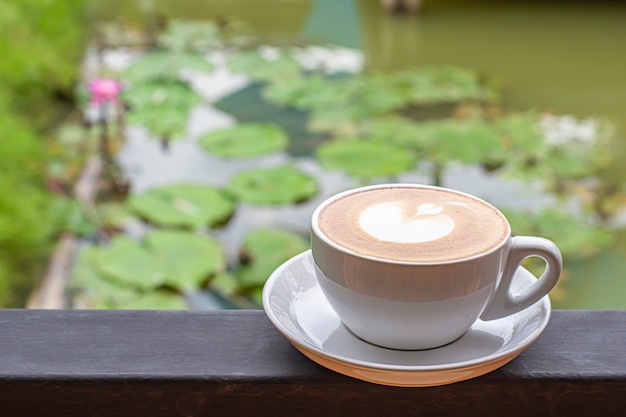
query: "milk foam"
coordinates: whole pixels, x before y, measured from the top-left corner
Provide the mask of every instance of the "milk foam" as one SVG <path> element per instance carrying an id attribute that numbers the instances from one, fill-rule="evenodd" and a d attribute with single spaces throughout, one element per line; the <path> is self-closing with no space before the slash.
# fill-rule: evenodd
<path id="1" fill-rule="evenodd" d="M 415 208 L 401 202 L 385 202 L 368 207 L 362 211 L 359 217 L 359 224 L 363 231 L 378 240 L 397 243 L 421 243 L 434 241 L 449 235 L 455 228 L 454 220 L 444 213 L 444 207 L 433 203 L 423 203 Z"/>
<path id="2" fill-rule="evenodd" d="M 354 192 L 332 201 L 321 209 L 317 223 L 321 232 L 330 240 L 340 246 L 360 255 L 402 262 L 441 262 L 465 259 L 490 250 L 506 241 L 511 231 L 505 217 L 492 206 L 471 196 L 443 189 L 399 185 Z"/>

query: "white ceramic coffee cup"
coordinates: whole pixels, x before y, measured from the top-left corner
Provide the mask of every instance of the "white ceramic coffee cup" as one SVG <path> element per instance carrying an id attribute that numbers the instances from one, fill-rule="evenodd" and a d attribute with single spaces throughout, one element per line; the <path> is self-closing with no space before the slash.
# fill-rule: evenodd
<path id="1" fill-rule="evenodd" d="M 317 279 L 326 298 L 341 320 L 355 335 L 372 344 L 394 349 L 415 350 L 435 348 L 451 343 L 463 335 L 477 319 L 488 320 L 501 318 L 523 310 L 544 297 L 557 283 L 562 267 L 561 253 L 554 243 L 544 238 L 532 236 L 511 236 L 510 227 L 507 221 L 508 233 L 503 240 L 490 250 L 465 259 L 441 262 L 406 262 L 361 255 L 334 242 L 321 229 L 319 223 L 320 212 L 332 202 L 349 194 L 366 190 L 403 187 L 439 189 L 435 187 L 412 184 L 385 184 L 349 190 L 329 198 L 317 207 L 312 216 L 311 229 L 311 243 Z M 519 293 L 512 293 L 510 288 L 515 272 L 526 257 L 540 257 L 546 261 L 546 269 L 536 283 Z M 470 196 L 484 204 L 489 204 L 475 197 Z M 466 196 L 468 194 L 446 189 Z"/>

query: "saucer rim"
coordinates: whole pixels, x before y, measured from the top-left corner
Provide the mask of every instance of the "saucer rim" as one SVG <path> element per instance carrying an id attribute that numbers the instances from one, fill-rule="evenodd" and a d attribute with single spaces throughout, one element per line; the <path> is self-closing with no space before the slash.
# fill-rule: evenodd
<path id="1" fill-rule="evenodd" d="M 542 309 L 543 313 L 540 321 L 531 334 L 522 341 L 507 348 L 488 355 L 479 356 L 468 360 L 431 365 L 404 365 L 388 364 L 365 361 L 344 356 L 321 348 L 317 345 L 311 343 L 303 334 L 302 330 L 297 335 L 284 327 L 272 309 L 269 297 L 271 290 L 287 269 L 293 264 L 308 258 L 313 262 L 310 249 L 292 257 L 279 266 L 270 276 L 264 285 L 262 295 L 262 303 L 266 314 L 272 323 L 282 335 L 290 341 L 299 350 L 304 349 L 343 364 L 349 364 L 370 369 L 400 372 L 414 373 L 453 370 L 459 370 L 511 358 L 507 362 L 513 359 L 534 342 L 542 334 L 549 323 L 552 311 L 550 297 L 546 295 L 523 311 L 534 308 Z M 509 316 L 504 317 L 496 320 L 509 320 L 522 312 L 518 312 Z M 533 276 L 527 269 L 520 265 L 519 269 L 525 270 L 528 275 Z M 314 278 L 315 285 L 319 286 L 316 279 Z M 387 348 L 371 345 L 381 349 Z M 414 351 L 417 355 L 420 351 Z"/>

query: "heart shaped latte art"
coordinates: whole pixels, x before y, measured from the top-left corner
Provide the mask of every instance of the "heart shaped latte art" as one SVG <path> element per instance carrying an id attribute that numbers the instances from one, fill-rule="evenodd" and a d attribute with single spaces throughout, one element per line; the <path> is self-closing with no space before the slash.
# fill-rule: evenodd
<path id="1" fill-rule="evenodd" d="M 399 243 L 421 243 L 433 241 L 444 237 L 451 233 L 455 226 L 453 219 L 449 216 L 443 213 L 443 207 L 432 203 L 425 203 L 418 206 L 411 216 L 407 217 L 406 213 L 411 211 L 404 203 L 394 202 L 386 202 L 371 206 L 362 211 L 359 217 L 359 223 L 363 231 L 378 240 Z"/>

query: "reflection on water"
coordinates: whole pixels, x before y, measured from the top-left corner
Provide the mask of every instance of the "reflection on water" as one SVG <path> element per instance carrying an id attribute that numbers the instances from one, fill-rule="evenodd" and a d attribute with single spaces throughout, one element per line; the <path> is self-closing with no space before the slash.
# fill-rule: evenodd
<path id="1" fill-rule="evenodd" d="M 569 113 L 579 116 L 606 115 L 617 121 L 621 143 L 615 144 L 615 152 L 626 157 L 626 76 L 626 55 L 622 52 L 626 31 L 626 2 L 545 1 L 447 0 L 427 0 L 422 13 L 417 15 L 388 15 L 380 11 L 378 1 L 371 0 L 161 0 L 134 2 L 111 0 L 106 2 L 93 2 L 91 10 L 95 18 L 117 18 L 146 24 L 156 16 L 196 18 L 213 18 L 219 16 L 235 16 L 247 21 L 278 43 L 285 39 L 335 43 L 364 50 L 366 70 L 395 69 L 426 64 L 447 64 L 473 68 L 501 78 L 505 85 L 504 103 L 509 109 L 533 109 Z M 572 262 L 569 266 L 568 299 L 553 302 L 557 308 L 626 308 L 626 299 L 619 296 L 626 289 L 622 271 L 626 268 L 626 234 L 621 233 L 614 251 L 584 262 Z M 481 176 L 453 171 L 447 185 L 470 192 L 485 191 L 496 205 L 531 204 L 522 187 L 507 185 L 504 190 Z M 173 145 L 172 153 L 190 154 L 188 163 L 207 175 L 204 162 L 195 160 L 209 156 L 191 151 L 195 143 Z M 199 133 L 208 127 L 200 125 L 207 120 L 226 125 L 234 122 L 221 114 L 207 114 L 213 110 L 200 108 L 195 116 Z M 332 173 L 321 186 L 329 194 L 347 184 L 350 180 Z M 606 170 L 606 175 L 623 182 L 626 177 L 626 164 L 619 164 Z M 292 219 L 307 217 L 311 207 L 305 206 Z M 313 172 L 320 169 L 312 162 L 304 159 L 302 164 Z M 149 158 L 150 152 L 140 142 L 132 144 Z M 549 204 L 550 200 L 530 192 L 539 204 Z M 410 173 L 401 180 L 420 181 L 419 174 Z"/>

